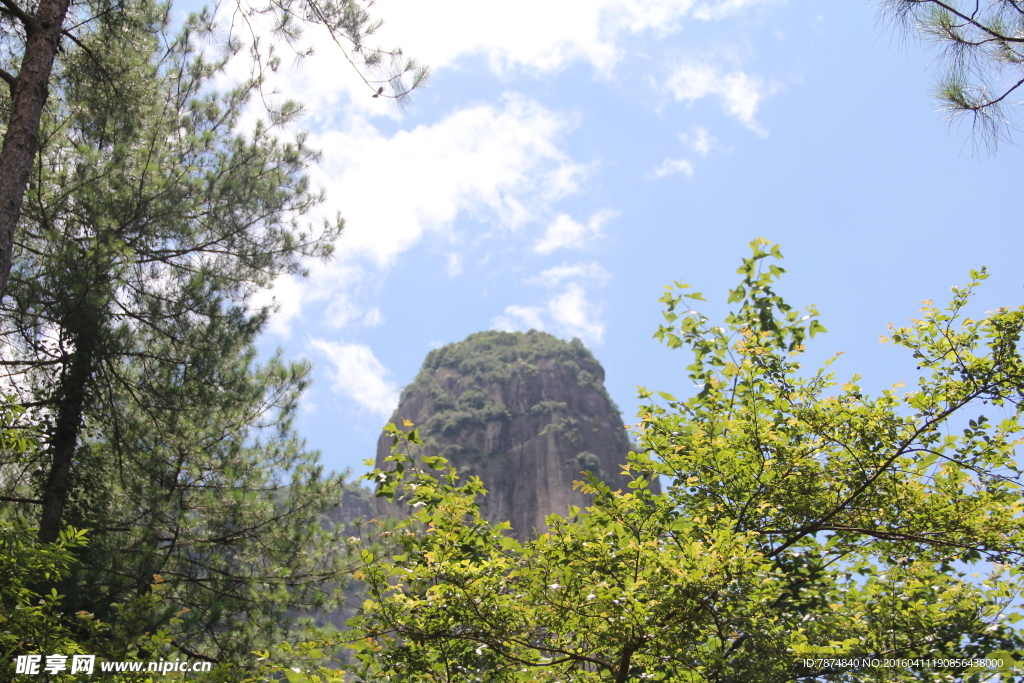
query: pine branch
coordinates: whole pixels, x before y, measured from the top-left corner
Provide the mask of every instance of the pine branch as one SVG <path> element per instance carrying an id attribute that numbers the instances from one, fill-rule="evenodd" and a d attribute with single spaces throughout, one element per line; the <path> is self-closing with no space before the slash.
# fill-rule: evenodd
<path id="1" fill-rule="evenodd" d="M 16 3 L 12 0 L 0 0 L 7 9 L 11 15 L 15 17 L 24 25 L 26 29 L 33 30 L 38 28 L 35 17 L 27 13 Z"/>
<path id="2" fill-rule="evenodd" d="M 7 82 L 13 94 L 17 82 L 16 77 L 12 75 L 8 72 L 0 68 L 0 78 Z"/>
<path id="3" fill-rule="evenodd" d="M 7 502 L 30 504 L 42 505 L 44 501 L 36 499 L 29 499 L 17 497 L 0 496 L 0 501 Z"/>

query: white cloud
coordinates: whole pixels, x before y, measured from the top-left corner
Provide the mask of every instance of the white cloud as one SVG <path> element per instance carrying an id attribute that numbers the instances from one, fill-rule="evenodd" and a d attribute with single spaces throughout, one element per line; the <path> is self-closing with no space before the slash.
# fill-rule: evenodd
<path id="1" fill-rule="evenodd" d="M 290 336 L 290 322 L 301 314 L 302 306 L 302 293 L 301 284 L 293 275 L 285 274 L 276 278 L 270 288 L 257 291 L 249 300 L 249 305 L 253 310 L 268 307 L 272 310 L 266 327 L 268 332 L 286 338 Z"/>
<path id="2" fill-rule="evenodd" d="M 690 133 L 681 133 L 679 137 L 682 143 L 692 151 L 702 156 L 709 154 L 711 150 L 717 146 L 717 139 L 709 133 L 707 129 L 702 126 L 695 126 Z"/>
<path id="3" fill-rule="evenodd" d="M 534 251 L 543 254 L 548 254 L 559 248 L 582 248 L 587 246 L 588 242 L 600 236 L 603 225 L 609 220 L 619 215 L 617 211 L 609 209 L 602 209 L 590 217 L 585 225 L 574 220 L 566 214 L 559 214 L 548 226 L 543 237 L 534 244 Z"/>
<path id="4" fill-rule="evenodd" d="M 324 32 L 309 28 L 301 46 L 312 45 L 317 52 L 294 67 L 287 65 L 271 77 L 265 90 L 304 103 L 309 115 L 302 125 L 312 130 L 307 144 L 323 151 L 322 161 L 310 172 L 313 184 L 329 191 L 322 215 L 344 214 L 347 226 L 331 264 L 313 264 L 309 281 L 291 280 L 278 289 L 280 309 L 269 327 L 284 336 L 314 300 L 324 302 L 323 321 L 336 327 L 379 324 L 380 314 L 368 309 L 366 297 L 399 257 L 431 236 L 433 243 L 459 244 L 452 230 L 457 217 L 469 215 L 492 228 L 511 230 L 554 213 L 554 203 L 577 190 L 589 167 L 568 157 L 561 139 L 578 124 L 574 117 L 554 111 L 520 94 L 506 94 L 499 102 L 460 109 L 441 120 L 390 134 L 374 126 L 374 116 L 402 117 L 382 99 L 373 99 Z M 504 75 L 518 70 L 549 73 L 587 62 L 600 74 L 609 77 L 624 54 L 628 36 L 648 32 L 663 36 L 678 32 L 686 20 L 715 21 L 770 0 L 522 0 L 518 3 L 482 3 L 477 0 L 379 0 L 372 13 L 386 21 L 372 42 L 386 47 L 396 45 L 437 71 L 462 68 L 467 57 L 484 57 L 494 72 Z M 728 113 L 759 132 L 755 114 L 768 91 L 757 77 L 699 64 L 677 68 L 664 88 L 681 102 L 715 95 Z M 532 247 L 539 254 L 586 245 L 616 213 L 606 209 L 581 222 L 559 214 Z M 249 72 L 244 58 L 232 61 L 221 85 L 243 81 Z M 452 277 L 462 271 L 465 252 L 450 246 L 445 272 Z M 692 165 L 683 159 L 666 161 L 665 172 L 692 174 Z M 281 54 L 290 59 L 291 48 L 281 47 Z"/>
<path id="5" fill-rule="evenodd" d="M 457 244 L 451 228 L 458 216 L 467 214 L 500 230 L 512 230 L 547 213 L 556 201 L 578 190 L 578 181 L 589 169 L 571 160 L 560 148 L 561 138 L 576 124 L 572 118 L 552 112 L 522 95 L 506 94 L 498 105 L 465 108 L 434 124 L 385 136 L 362 118 L 352 118 L 346 128 L 313 136 L 312 146 L 323 149 L 323 159 L 310 173 L 315 184 L 329 189 L 328 200 L 319 210 L 323 216 L 342 212 L 347 223 L 331 262 L 310 264 L 310 278 L 297 284 L 289 280 L 288 303 L 274 329 L 286 334 L 288 324 L 312 301 L 326 302 L 323 320 L 337 329 L 364 319 L 363 297 L 381 281 L 372 271 L 388 270 L 402 254 L 416 246 L 428 234 Z M 445 271 L 451 278 L 463 270 L 463 255 L 457 251 L 448 254 Z M 606 217 L 601 211 L 590 220 L 596 230 Z"/>
<path id="6" fill-rule="evenodd" d="M 562 0 L 554 3 L 543 0 L 521 0 L 515 3 L 492 3 L 475 0 L 450 0 L 446 2 L 425 3 L 420 0 L 381 0 L 377 5 L 379 15 L 386 18 L 384 31 L 393 36 L 408 54 L 415 55 L 437 69 L 453 66 L 463 57 L 476 54 L 484 55 L 493 73 L 504 74 L 516 68 L 545 72 L 563 69 L 575 60 L 589 62 L 600 72 L 608 74 L 622 55 L 615 36 L 624 30 L 640 31 L 654 21 L 652 14 L 660 16 L 686 14 L 694 0 L 666 0 L 644 3 L 609 0 Z"/>
<path id="7" fill-rule="evenodd" d="M 340 328 L 354 322 L 369 327 L 374 327 L 382 321 L 379 311 L 365 310 L 354 301 L 354 297 L 363 286 L 365 276 L 363 268 L 357 264 L 337 260 L 329 262 L 314 262 L 309 264 L 310 276 L 305 278 L 286 274 L 275 279 L 270 288 L 258 291 L 248 300 L 252 309 L 270 305 L 274 311 L 268 322 L 268 331 L 286 338 L 290 336 L 292 327 L 307 309 L 308 305 L 317 302 L 326 302 L 324 309 L 318 312 L 320 319 L 332 327 Z"/>
<path id="8" fill-rule="evenodd" d="M 503 77 L 520 70 L 543 73 L 559 72 L 578 62 L 589 63 L 602 77 L 611 77 L 615 67 L 625 54 L 625 38 L 648 31 L 660 37 L 680 32 L 686 20 L 707 22 L 725 19 L 774 0 L 564 0 L 521 0 L 515 3 L 487 3 L 476 0 L 378 0 L 371 13 L 384 24 L 373 36 L 372 45 L 387 48 L 401 47 L 404 55 L 412 56 L 435 71 L 462 68 L 466 58 L 483 55 L 493 73 Z M 305 25 L 303 37 L 290 47 L 273 34 L 268 19 L 251 18 L 240 32 L 234 4 L 220 5 L 219 26 L 224 33 L 233 25 L 238 41 L 251 42 L 255 33 L 266 52 L 271 46 L 290 63 L 266 78 L 263 97 L 275 101 L 293 100 L 304 103 L 308 116 L 303 125 L 315 129 L 338 128 L 353 116 L 402 118 L 402 111 L 385 98 L 371 98 L 372 90 L 346 61 L 326 29 Z M 243 83 L 250 75 L 251 61 L 243 57 L 230 62 L 220 78 L 219 86 Z M 312 54 L 298 60 L 294 55 L 308 49 Z M 383 77 L 385 71 L 365 74 L 371 79 Z M 255 117 L 249 116 L 246 125 L 251 126 Z"/>
<path id="9" fill-rule="evenodd" d="M 588 299 L 585 292 L 580 284 L 574 282 L 569 284 L 566 290 L 550 299 L 548 303 L 548 310 L 560 330 L 567 336 L 579 337 L 590 344 L 602 344 L 605 328 L 604 323 L 600 321 L 602 310 Z"/>
<path id="10" fill-rule="evenodd" d="M 624 53 L 620 43 L 623 36 L 648 31 L 663 35 L 678 32 L 687 16 L 704 21 L 722 19 L 767 0 L 722 0 L 698 3 L 693 0 L 522 0 L 514 3 L 493 3 L 476 0 L 439 0 L 430 3 L 419 0 L 379 0 L 374 9 L 385 21 L 381 34 L 385 43 L 401 44 L 405 51 L 437 69 L 454 66 L 463 57 L 477 54 L 485 56 L 492 71 L 502 75 L 516 68 L 544 72 L 560 70 L 577 61 L 589 62 L 599 73 L 607 76 Z"/>
<path id="11" fill-rule="evenodd" d="M 533 277 L 527 279 L 525 284 L 537 284 L 549 287 L 555 287 L 565 280 L 576 280 L 585 279 L 596 280 L 602 283 L 611 276 L 601 265 L 595 262 L 570 265 L 566 264 L 548 269 Z"/>
<path id="12" fill-rule="evenodd" d="M 314 339 L 310 342 L 313 347 L 326 355 L 332 365 L 330 372 L 334 390 L 349 397 L 362 407 L 374 414 L 385 418 L 389 416 L 398 404 L 399 388 L 395 383 L 387 379 L 388 372 L 386 368 L 375 356 L 368 346 L 357 344 L 341 344 L 318 339 Z"/>
<path id="13" fill-rule="evenodd" d="M 379 307 L 374 307 L 366 312 L 362 321 L 365 326 L 370 328 L 378 326 L 384 322 L 384 317 Z"/>
<path id="14" fill-rule="evenodd" d="M 376 327 L 384 322 L 384 317 L 379 307 L 365 308 L 358 302 L 358 284 L 349 284 L 350 291 L 339 291 L 337 282 L 332 283 L 336 289 L 329 289 L 325 287 L 317 289 L 317 282 L 307 283 L 303 293 L 310 301 L 327 299 L 327 304 L 319 313 L 318 318 L 332 328 L 339 329 L 346 327 L 360 327 L 371 328 Z"/>
<path id="15" fill-rule="evenodd" d="M 692 177 L 694 173 L 693 165 L 688 161 L 684 159 L 676 159 L 666 158 L 660 165 L 653 170 L 651 174 L 653 178 L 661 178 L 665 176 L 678 173 L 682 173 L 688 177 Z"/>
<path id="16" fill-rule="evenodd" d="M 349 294 L 345 293 L 340 293 L 332 297 L 324 312 L 320 317 L 329 324 L 331 328 L 340 329 L 346 326 L 350 323 L 358 320 L 364 313 L 358 305 L 354 302 Z"/>
<path id="17" fill-rule="evenodd" d="M 720 20 L 752 7 L 772 1 L 773 0 L 719 0 L 716 2 L 708 2 L 702 3 L 694 8 L 693 12 L 693 16 L 698 19 L 706 21 Z"/>
<path id="18" fill-rule="evenodd" d="M 551 296 L 543 306 L 526 306 L 514 305 L 506 307 L 502 315 L 495 317 L 492 321 L 492 328 L 504 331 L 550 330 L 562 337 L 579 337 L 588 344 L 601 344 L 606 327 L 601 319 L 602 309 L 588 299 L 586 291 L 578 282 L 571 282 L 564 290 Z M 545 318 L 552 320 L 550 326 L 544 323 Z"/>
<path id="19" fill-rule="evenodd" d="M 453 252 L 448 254 L 447 265 L 445 271 L 447 276 L 451 278 L 457 276 L 463 272 L 462 256 L 459 253 Z"/>
<path id="20" fill-rule="evenodd" d="M 503 315 L 495 317 L 492 321 L 493 329 L 504 331 L 525 331 L 533 328 L 542 332 L 545 328 L 541 316 L 544 311 L 543 307 L 510 305 L 504 309 Z"/>
<path id="21" fill-rule="evenodd" d="M 665 87 L 676 100 L 691 103 L 698 99 L 713 95 L 719 98 L 726 113 L 735 118 L 748 128 L 762 136 L 767 134 L 755 117 L 758 109 L 763 99 L 773 94 L 774 89 L 767 86 L 761 79 L 738 70 L 729 72 L 724 72 L 714 65 L 703 63 L 685 63 L 677 66 L 666 82 Z"/>
<path id="22" fill-rule="evenodd" d="M 324 132 L 311 142 L 323 150 L 323 160 L 312 173 L 317 184 L 331 189 L 328 211 L 343 210 L 347 228 L 339 244 L 341 255 L 360 255 L 383 269 L 393 264 L 398 255 L 413 247 L 427 231 L 446 233 L 458 214 L 467 212 L 511 230 L 536 217 L 552 202 L 578 190 L 577 180 L 587 169 L 571 161 L 558 145 L 560 137 L 573 127 L 574 122 L 521 95 L 506 94 L 500 107 L 481 106 L 460 110 L 436 124 L 385 136 L 361 119 L 344 130 Z"/>
<path id="23" fill-rule="evenodd" d="M 548 269 L 533 277 L 527 279 L 524 283 L 543 286 L 549 289 L 562 288 L 559 292 L 550 295 L 544 304 L 528 306 L 512 305 L 505 308 L 502 315 L 494 317 L 491 327 L 507 331 L 535 329 L 542 330 L 549 329 L 562 337 L 579 337 L 589 344 L 598 344 L 602 342 L 605 329 L 601 307 L 590 300 L 580 281 L 591 281 L 600 286 L 611 276 L 598 262 L 576 264 L 564 264 Z"/>

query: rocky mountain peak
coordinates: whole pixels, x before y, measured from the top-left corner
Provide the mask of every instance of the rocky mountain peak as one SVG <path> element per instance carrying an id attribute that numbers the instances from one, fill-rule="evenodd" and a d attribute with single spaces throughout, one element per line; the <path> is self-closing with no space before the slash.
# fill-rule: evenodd
<path id="1" fill-rule="evenodd" d="M 582 479 L 581 471 L 588 470 L 613 485 L 622 485 L 621 467 L 631 446 L 618 409 L 604 390 L 604 369 L 578 339 L 568 342 L 534 330 L 526 333 L 482 332 L 430 352 L 416 380 L 405 389 L 391 421 L 401 425 L 403 418 L 416 423 L 426 444 L 421 454 L 445 456 L 463 476 L 479 475 L 489 492 L 480 506 L 484 517 L 493 522 L 509 520 L 519 538 L 546 528 L 544 517 L 554 512 L 564 515 L 570 505 L 587 506 L 588 498 L 572 488 L 572 481 Z M 377 447 L 377 467 L 382 467 L 390 449 L 390 440 L 382 437 Z M 393 515 L 397 511 L 381 498 L 377 500 L 377 515 Z"/>

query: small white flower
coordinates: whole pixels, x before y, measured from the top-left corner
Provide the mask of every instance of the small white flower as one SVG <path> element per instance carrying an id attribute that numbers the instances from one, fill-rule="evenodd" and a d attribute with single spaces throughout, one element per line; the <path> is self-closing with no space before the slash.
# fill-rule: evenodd
<path id="1" fill-rule="evenodd" d="M 551 590 L 557 590 L 561 587 L 559 584 L 555 583 L 550 585 L 547 587 Z"/>
<path id="2" fill-rule="evenodd" d="M 591 593 L 587 595 L 587 599 L 589 600 L 593 600 L 596 599 L 596 595 L 593 593 Z"/>

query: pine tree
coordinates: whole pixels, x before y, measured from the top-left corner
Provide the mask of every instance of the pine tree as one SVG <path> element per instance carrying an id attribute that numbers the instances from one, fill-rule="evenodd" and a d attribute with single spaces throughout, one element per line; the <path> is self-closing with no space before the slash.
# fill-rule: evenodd
<path id="1" fill-rule="evenodd" d="M 944 70 L 934 92 L 943 109 L 954 119 L 964 116 L 972 117 L 975 129 L 989 145 L 994 146 L 1000 138 L 1007 137 L 1013 126 L 1006 105 L 1019 104 L 1019 93 L 1024 83 L 1024 3 L 1019 0 L 999 0 L 983 3 L 960 0 L 885 0 L 879 4 L 881 16 L 899 26 L 906 34 L 937 47 Z"/>
<path id="2" fill-rule="evenodd" d="M 0 5 L 0 79 L 7 85 L 7 92 L 0 92 L 0 129 L 4 130 L 0 154 L 0 299 L 5 295 L 15 247 L 15 228 L 19 221 L 36 154 L 46 138 L 40 127 L 48 97 L 61 87 L 50 80 L 54 70 L 66 69 L 60 54 L 83 53 L 94 68 L 106 64 L 105 47 L 94 40 L 96 33 L 106 31 L 110 21 L 120 21 L 124 29 L 134 31 L 140 27 L 132 21 L 138 10 L 132 1 L 91 0 L 77 4 L 66 0 L 4 0 Z M 413 89 L 425 84 L 429 70 L 404 57 L 399 49 L 389 51 L 368 48 L 363 42 L 381 25 L 367 11 L 373 0 L 287 0 L 255 5 L 246 0 L 237 0 L 236 17 L 258 34 L 256 24 L 269 23 L 274 34 L 294 44 L 304 25 L 321 25 L 341 48 L 344 59 L 355 68 L 375 98 L 382 94 L 401 103 Z M 278 62 L 271 49 L 256 39 L 250 46 L 256 81 Z M 229 50 L 238 49 L 236 37 L 229 36 L 224 47 Z M 143 33 L 133 33 L 133 38 L 147 40 Z M 207 10 L 203 15 L 208 24 L 211 16 Z"/>
<path id="3" fill-rule="evenodd" d="M 130 18 L 114 13 L 61 62 L 42 128 L 42 137 L 15 246 L 17 256 L 0 318 L 3 361 L 19 399 L 44 422 L 45 444 L 34 458 L 9 458 L 0 465 L 0 496 L 19 514 L 39 519 L 39 542 L 52 543 L 67 524 L 90 531 L 79 573 L 60 587 L 66 611 L 86 610 L 116 622 L 117 605 L 162 581 L 165 610 L 135 624 L 140 633 L 161 627 L 184 609 L 175 644 L 185 655 L 231 662 L 286 636 L 298 611 L 330 606 L 344 568 L 336 537 L 321 525 L 320 516 L 340 499 L 343 477 L 326 474 L 290 426 L 310 367 L 275 357 L 258 364 L 254 344 L 268 312 L 248 309 L 246 297 L 281 273 L 302 273 L 302 258 L 328 256 L 341 219 L 312 232 L 302 226 L 303 217 L 322 197 L 311 190 L 303 170 L 317 157 L 299 134 L 292 143 L 278 139 L 287 117 L 239 133 L 239 119 L 259 83 L 253 80 L 227 93 L 212 92 L 210 82 L 223 65 L 205 60 L 195 44 L 201 21 L 191 21 L 179 36 L 161 42 L 169 27 L 165 8 L 141 4 Z"/>

